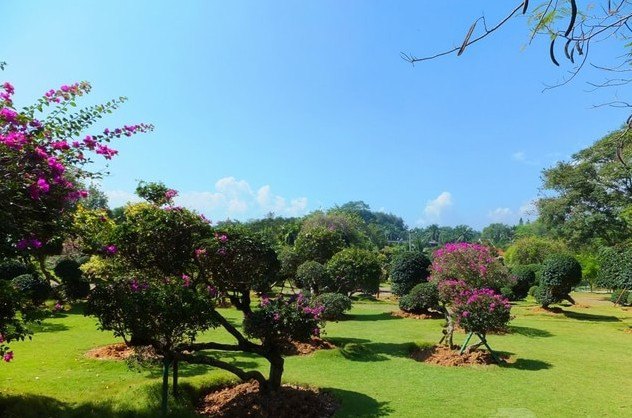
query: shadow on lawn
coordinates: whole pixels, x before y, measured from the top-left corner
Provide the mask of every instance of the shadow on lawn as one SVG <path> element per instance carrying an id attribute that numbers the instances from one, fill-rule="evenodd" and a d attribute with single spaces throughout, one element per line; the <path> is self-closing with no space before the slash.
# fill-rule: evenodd
<path id="1" fill-rule="evenodd" d="M 583 313 L 565 310 L 562 310 L 562 314 L 567 317 L 570 318 L 584 321 L 601 322 L 621 322 L 621 320 L 615 316 L 601 315 Z"/>
<path id="2" fill-rule="evenodd" d="M 31 394 L 0 396 L 0 416 L 4 418 L 153 418 L 162 416 L 159 409 L 160 401 L 154 402 L 156 407 L 146 408 L 139 410 L 127 410 L 116 407 L 112 402 L 88 403 L 71 404 L 63 402 L 51 397 Z M 171 398 L 170 413 L 166 416 L 174 418 L 191 418 L 200 417 L 193 412 L 193 404 L 190 399 L 175 402 Z"/>
<path id="3" fill-rule="evenodd" d="M 42 323 L 31 326 L 32 331 L 35 333 L 42 333 L 53 332 L 66 331 L 70 329 L 69 327 L 64 324 L 58 323 L 53 323 L 45 321 L 42 321 Z"/>
<path id="4" fill-rule="evenodd" d="M 500 364 L 499 367 L 511 369 L 523 370 L 528 371 L 533 371 L 544 370 L 552 368 L 554 366 L 550 363 L 539 360 L 531 359 L 518 358 L 513 362 Z"/>
<path id="5" fill-rule="evenodd" d="M 235 356 L 228 353 L 222 353 L 218 358 L 234 366 L 242 369 L 251 370 L 259 367 L 259 363 L 242 358 L 244 357 L 249 357 L 247 353 L 240 354 L 239 356 Z M 198 364 L 190 364 L 182 362 L 179 365 L 179 377 L 189 377 L 203 375 L 213 370 L 218 370 L 210 366 Z M 159 364 L 156 365 L 147 369 L 146 377 L 153 378 L 158 378 L 162 377 L 162 366 Z M 256 359 L 257 356 L 253 355 L 249 355 Z"/>
<path id="6" fill-rule="evenodd" d="M 323 390 L 332 393 L 337 399 L 341 401 L 341 408 L 336 412 L 336 417 L 375 417 L 388 416 L 394 412 L 392 408 L 388 406 L 388 402 L 380 402 L 364 394 L 337 388 L 323 388 Z"/>
<path id="7" fill-rule="evenodd" d="M 334 337 L 327 339 L 340 348 L 340 352 L 347 360 L 365 362 L 387 361 L 391 357 L 409 357 L 411 350 L 415 347 L 414 343 L 391 343 L 373 342 L 369 340 L 353 338 Z"/>
<path id="8" fill-rule="evenodd" d="M 518 334 L 524 336 L 533 338 L 551 337 L 555 335 L 548 331 L 540 329 L 535 328 L 510 325 L 509 328 L 510 333 L 514 334 Z"/>
<path id="9" fill-rule="evenodd" d="M 357 321 L 367 321 L 388 320 L 400 320 L 404 318 L 392 315 L 391 312 L 383 312 L 378 314 L 359 314 L 349 315 L 349 319 Z"/>

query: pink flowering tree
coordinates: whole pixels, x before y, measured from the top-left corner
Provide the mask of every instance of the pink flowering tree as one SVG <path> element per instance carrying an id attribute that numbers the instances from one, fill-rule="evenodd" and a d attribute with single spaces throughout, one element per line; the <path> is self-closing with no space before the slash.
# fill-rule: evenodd
<path id="1" fill-rule="evenodd" d="M 177 393 L 178 363 L 202 364 L 226 370 L 244 380 L 257 379 L 263 392 L 268 393 L 280 387 L 284 363 L 282 348 L 289 340 L 305 340 L 319 334 L 321 308 L 309 305 L 301 296 L 272 298 L 262 296 L 260 305 L 252 307 L 251 295 L 253 291 L 263 294 L 278 282 L 279 262 L 272 247 L 260 237 L 240 228 L 213 228 L 205 218 L 184 208 L 157 203 L 140 203 L 126 206 L 124 219 L 115 225 L 112 232 L 102 245 L 112 248 L 111 254 L 105 258 L 120 267 L 119 274 L 99 282 L 89 298 L 88 313 L 96 316 L 102 329 L 113 331 L 130 345 L 151 345 L 163 358 L 163 408 L 167 393 L 169 368 L 173 369 L 174 393 Z M 257 370 L 245 370 L 212 354 L 206 350 L 239 351 L 261 356 L 270 362 L 269 378 Z M 241 331 L 217 310 L 218 300 L 228 298 L 234 307 L 243 314 L 245 332 Z M 197 342 L 198 333 L 212 327 L 223 327 L 234 339 L 235 343 Z"/>
<path id="2" fill-rule="evenodd" d="M 25 261 L 36 260 L 47 280 L 55 280 L 45 267 L 45 255 L 59 252 L 78 200 L 88 196 L 82 185 L 86 179 L 98 177 L 99 173 L 92 172 L 86 168 L 96 155 L 109 160 L 117 154 L 116 150 L 110 147 L 110 142 L 152 129 L 152 125 L 140 124 L 94 133 L 87 132 L 100 118 L 116 109 L 124 102 L 125 98 L 115 99 L 103 104 L 81 108 L 77 108 L 77 100 L 91 91 L 91 85 L 85 82 L 62 86 L 58 89 L 48 91 L 32 105 L 19 109 L 14 106 L 14 88 L 9 82 L 0 84 L 0 183 L 0 259 L 21 259 Z M 12 340 L 21 339 L 28 335 L 28 330 L 23 321 L 31 317 L 32 306 L 25 306 L 19 293 L 13 299 L 6 299 L 13 290 L 8 288 L 10 281 L 3 281 L 0 285 L 3 289 L 0 299 L 0 351 L 7 361 L 13 358 L 7 344 Z"/>
<path id="3" fill-rule="evenodd" d="M 500 295 L 500 289 L 511 285 L 514 279 L 507 268 L 503 265 L 490 248 L 480 244 L 462 243 L 447 244 L 435 252 L 431 268 L 431 281 L 438 285 L 440 299 L 443 305 L 446 321 L 442 342 L 453 348 L 453 334 L 456 325 L 460 326 L 468 332 L 476 333 L 484 338 L 488 332 L 497 331 L 505 327 L 510 318 L 510 305 L 508 300 Z"/>

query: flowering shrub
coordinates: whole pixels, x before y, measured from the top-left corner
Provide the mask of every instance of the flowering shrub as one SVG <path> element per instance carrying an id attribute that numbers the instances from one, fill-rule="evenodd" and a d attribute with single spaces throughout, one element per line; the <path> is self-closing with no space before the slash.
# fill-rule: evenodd
<path id="1" fill-rule="evenodd" d="M 301 293 L 287 297 L 282 295 L 273 299 L 263 296 L 258 309 L 244 318 L 244 330 L 250 337 L 262 339 L 264 346 L 272 346 L 291 341 L 307 341 L 313 336 L 320 336 L 321 316 L 324 310 L 323 305 L 311 305 L 308 300 Z"/>
<path id="2" fill-rule="evenodd" d="M 454 302 L 453 309 L 457 324 L 463 328 L 466 332 L 474 332 L 483 335 L 489 332 L 500 331 L 506 330 L 507 324 L 511 318 L 510 311 L 511 306 L 509 300 L 489 289 L 470 289 L 462 292 Z"/>
<path id="3" fill-rule="evenodd" d="M 510 318 L 510 306 L 506 298 L 499 294 L 500 289 L 513 286 L 516 280 L 495 256 L 490 248 L 479 244 L 460 243 L 456 244 L 448 244 L 435 252 L 433 262 L 431 266 L 431 282 L 436 283 L 438 287 L 439 297 L 445 308 L 444 310 L 447 321 L 444 333 L 444 340 L 451 347 L 455 324 L 461 325 L 470 332 L 475 332 L 483 336 L 489 331 L 504 327 Z"/>
<path id="4" fill-rule="evenodd" d="M 15 89 L 9 82 L 0 85 L 0 209 L 0 230 L 2 234 L 0 241 L 0 257 L 35 256 L 47 281 L 54 280 L 45 268 L 45 256 L 60 252 L 64 236 L 68 230 L 77 201 L 88 195 L 81 185 L 83 180 L 98 177 L 100 173 L 94 173 L 84 169 L 93 156 L 100 156 L 108 160 L 118 153 L 108 145 L 112 140 L 151 130 L 153 126 L 144 124 L 130 125 L 87 135 L 86 131 L 103 116 L 118 108 L 127 99 L 121 98 L 75 111 L 77 99 L 91 91 L 91 85 L 86 82 L 64 85 L 57 89 L 49 90 L 32 105 L 16 111 L 13 101 Z M 19 294 L 10 303 L 5 313 L 0 315 L 0 330 L 5 348 L 11 340 L 24 338 L 28 333 L 24 324 L 31 316 L 32 306 L 19 305 L 24 301 Z"/>
<path id="5" fill-rule="evenodd" d="M 498 291 L 503 287 L 513 284 L 513 280 L 508 270 L 498 259 L 489 247 L 480 244 L 464 243 L 451 243 L 435 251 L 431 271 L 432 280 L 439 283 L 445 280 L 463 280 L 468 287 L 477 288 L 487 287 Z"/>

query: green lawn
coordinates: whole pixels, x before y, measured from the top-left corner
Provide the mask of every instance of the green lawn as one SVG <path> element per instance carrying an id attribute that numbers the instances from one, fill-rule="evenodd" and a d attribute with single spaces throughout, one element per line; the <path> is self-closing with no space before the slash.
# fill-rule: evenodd
<path id="1" fill-rule="evenodd" d="M 632 334 L 623 331 L 632 325 L 632 310 L 612 307 L 605 295 L 578 294 L 578 307 L 564 307 L 565 314 L 550 315 L 532 312 L 530 303 L 520 303 L 514 310 L 511 334 L 488 337 L 492 347 L 516 357 L 515 363 L 507 366 L 452 368 L 422 364 L 407 358 L 412 343 L 439 340 L 442 320 L 393 319 L 388 313 L 396 305 L 385 303 L 356 303 L 349 320 L 328 324 L 326 338 L 334 342 L 339 349 L 318 352 L 309 356 L 287 358 L 285 381 L 327 388 L 343 401 L 337 417 L 363 416 L 436 417 L 456 416 L 483 417 L 632 416 Z M 16 357 L 13 363 L 0 365 L 0 417 L 158 417 L 160 370 L 131 371 L 124 362 L 90 360 L 83 355 L 88 349 L 115 341 L 109 333 L 97 331 L 93 318 L 85 318 L 78 310 L 59 317 L 46 320 L 31 342 L 12 344 Z M 196 366 L 182 369 L 182 378 L 187 394 L 179 404 L 173 404 L 174 416 L 193 417 L 191 402 L 202 388 L 233 378 L 224 372 Z M 224 354 L 223 358 L 247 367 L 264 366 L 264 362 L 249 356 Z"/>

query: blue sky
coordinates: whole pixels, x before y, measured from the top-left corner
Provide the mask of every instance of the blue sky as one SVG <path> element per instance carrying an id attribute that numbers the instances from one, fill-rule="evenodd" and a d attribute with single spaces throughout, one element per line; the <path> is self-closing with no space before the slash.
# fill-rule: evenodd
<path id="1" fill-rule="evenodd" d="M 527 48 L 528 32 L 525 19 L 514 19 L 501 32 L 468 49 L 459 59 L 452 56 L 412 66 L 399 58 L 400 51 L 423 55 L 459 44 L 473 20 L 485 11 L 490 23 L 500 17 L 506 7 L 491 1 L 457 2 L 416 2 L 344 1 L 294 2 L 190 1 L 178 3 L 154 1 L 60 2 L 15 0 L 0 3 L 4 40 L 0 46 L 0 59 L 10 64 L 0 77 L 15 84 L 17 101 L 27 104 L 49 88 L 79 80 L 90 80 L 94 89 L 86 104 L 124 95 L 131 100 L 107 120 L 108 127 L 134 122 L 155 123 L 155 132 L 115 144 L 121 154 L 108 166 L 111 173 L 101 184 L 115 206 L 129 199 L 138 179 L 161 181 L 181 192 L 179 203 L 197 209 L 213 219 L 260 217 L 271 210 L 280 215 L 298 215 L 351 200 L 364 200 L 374 209 L 400 214 L 410 227 L 436 222 L 449 225 L 464 223 L 479 228 L 493 221 L 515 222 L 538 195 L 541 171 L 618 127 L 627 116 L 624 110 L 591 107 L 624 94 L 624 89 L 590 92 L 585 80 L 600 81 L 604 74 L 588 70 L 568 86 L 541 93 L 544 85 L 562 78 L 568 68 L 555 68 L 548 60 L 548 45 L 537 41 Z M 620 52 L 615 45 L 602 44 L 593 57 L 597 64 Z"/>

